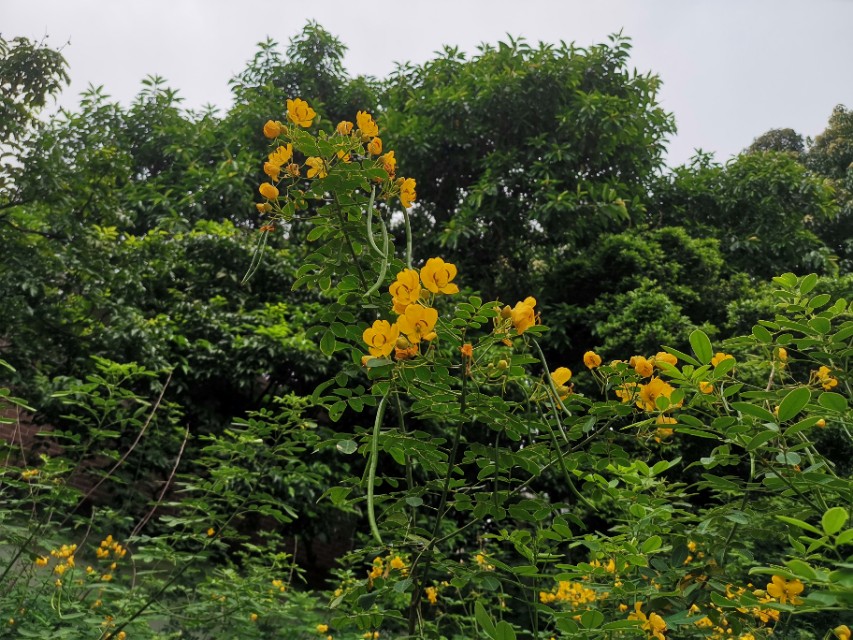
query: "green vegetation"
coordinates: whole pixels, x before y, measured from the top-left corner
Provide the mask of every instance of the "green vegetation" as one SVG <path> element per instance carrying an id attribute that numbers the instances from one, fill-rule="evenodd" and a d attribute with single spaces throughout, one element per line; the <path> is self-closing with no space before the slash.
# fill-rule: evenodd
<path id="1" fill-rule="evenodd" d="M 4 155 L 0 160 L 0 291 L 6 304 L 0 320 L 0 455 L 0 636 L 28 638 L 491 638 L 837 638 L 849 640 L 844 615 L 853 605 L 850 366 L 853 349 L 853 131 L 850 112 L 839 106 L 814 142 L 786 129 L 769 131 L 726 165 L 700 154 L 689 165 L 666 170 L 661 160 L 675 121 L 657 102 L 658 77 L 629 71 L 630 43 L 622 36 L 588 49 L 506 41 L 469 58 L 450 47 L 422 66 L 403 65 L 387 79 L 351 78 L 342 66 L 344 45 L 311 22 L 282 54 L 268 41 L 232 84 L 236 103 L 227 113 L 183 111 L 178 93 L 151 77 L 128 108 L 111 102 L 100 87 L 83 94 L 79 109 L 40 123 L 35 113 L 68 80 L 60 54 L 25 40 L 0 41 Z"/>

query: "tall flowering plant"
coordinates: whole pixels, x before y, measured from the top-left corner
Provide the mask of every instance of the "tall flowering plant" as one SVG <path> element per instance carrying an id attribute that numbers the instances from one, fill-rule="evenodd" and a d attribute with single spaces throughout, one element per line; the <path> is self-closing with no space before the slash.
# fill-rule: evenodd
<path id="1" fill-rule="evenodd" d="M 295 219 L 308 222 L 311 250 L 293 287 L 316 287 L 328 301 L 315 329 L 323 354 L 348 353 L 336 377 L 316 389 L 312 400 L 342 427 L 324 441 L 342 456 L 361 456 L 365 468 L 325 493 L 334 505 L 364 513 L 363 545 L 350 554 L 332 592 L 324 634 L 356 626 L 366 635 L 514 638 L 522 632 L 531 637 L 707 637 L 755 639 L 783 629 L 796 614 L 839 611 L 853 603 L 850 568 L 839 561 L 853 534 L 847 527 L 851 483 L 820 453 L 817 434 L 831 424 L 849 436 L 847 361 L 852 333 L 846 304 L 809 296 L 816 278 L 779 277 L 780 315 L 731 345 L 733 353 L 717 352 L 702 331 L 692 333 L 689 352 L 665 346 L 655 355 L 614 354 L 611 362 L 588 350 L 575 377 L 567 362 L 551 368 L 538 341 L 547 331 L 534 296 L 508 304 L 464 293 L 464 274 L 439 255 L 416 262 L 407 210 L 417 204 L 416 180 L 398 176 L 394 151 L 384 149 L 378 124 L 369 112 L 311 133 L 319 117 L 302 99 L 288 100 L 286 121 L 269 121 L 262 129 L 271 142 L 257 209 L 264 217 L 260 241 Z M 790 541 L 768 552 L 752 542 L 767 534 Z M 389 228 L 397 223 L 407 242 L 398 256 Z M 702 452 L 689 461 L 677 453 L 692 446 Z"/>

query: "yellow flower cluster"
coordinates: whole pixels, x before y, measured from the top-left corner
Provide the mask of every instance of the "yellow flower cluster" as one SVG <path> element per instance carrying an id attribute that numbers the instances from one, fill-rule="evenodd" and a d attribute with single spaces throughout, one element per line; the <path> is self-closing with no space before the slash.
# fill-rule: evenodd
<path id="1" fill-rule="evenodd" d="M 425 588 L 424 592 L 427 598 L 431 605 L 436 605 L 438 597 L 438 592 L 437 588 L 433 586 L 430 586 Z"/>
<path id="2" fill-rule="evenodd" d="M 280 144 L 269 155 L 263 166 L 264 173 L 270 178 L 270 182 L 261 184 L 258 189 L 265 201 L 255 204 L 261 214 L 271 214 L 279 197 L 282 177 L 292 180 L 300 178 L 304 165 L 307 179 L 324 179 L 328 176 L 335 162 L 351 163 L 355 154 L 370 164 L 364 165 L 370 168 L 383 168 L 388 175 L 387 189 L 383 193 L 383 197 L 398 195 L 404 208 L 410 208 L 416 199 L 416 181 L 412 178 L 396 178 L 396 159 L 393 149 L 384 153 L 378 126 L 370 113 L 359 110 L 356 117 L 357 127 L 350 121 L 341 121 L 335 128 L 335 136 L 330 139 L 336 149 L 331 157 L 310 156 L 305 158 L 303 166 L 295 162 L 293 143 Z M 290 124 L 269 120 L 263 125 L 263 135 L 272 141 L 281 139 L 297 141 L 299 128 L 310 128 L 318 114 L 303 99 L 287 99 L 287 119 Z M 294 186 L 293 182 L 284 185 L 287 192 Z M 273 225 L 265 225 L 264 229 L 271 230 Z"/>
<path id="3" fill-rule="evenodd" d="M 628 620 L 635 620 L 643 622 L 642 629 L 646 631 L 649 638 L 654 638 L 657 640 L 665 640 L 664 632 L 666 631 L 667 627 L 666 623 L 661 616 L 653 612 L 647 616 L 642 610 L 642 602 L 635 602 L 635 611 L 628 615 Z"/>
<path id="4" fill-rule="evenodd" d="M 371 585 L 375 579 L 382 577 L 387 578 L 391 571 L 397 571 L 403 576 L 407 576 L 409 568 L 404 559 L 400 555 L 389 556 L 385 559 L 379 556 L 373 558 L 371 569 L 367 574 L 368 581 Z"/>
<path id="5" fill-rule="evenodd" d="M 53 570 L 59 577 L 63 576 L 65 572 L 75 567 L 75 554 L 78 546 L 75 543 L 70 545 L 63 545 L 58 549 L 52 549 L 49 554 L 58 560 Z M 36 566 L 43 567 L 48 564 L 48 557 L 41 556 L 35 560 Z M 57 586 L 61 586 L 61 580 L 57 580 Z"/>
<path id="6" fill-rule="evenodd" d="M 430 294 L 453 294 L 459 291 L 458 286 L 452 282 L 457 273 L 456 266 L 439 258 L 430 258 L 419 273 L 412 269 L 405 269 L 397 274 L 395 281 L 388 289 L 392 297 L 392 309 L 399 316 L 394 324 L 386 320 L 377 320 L 363 332 L 363 340 L 367 345 L 371 357 L 389 357 L 393 350 L 398 360 L 414 357 L 419 353 L 419 346 L 422 341 L 430 341 L 436 338 L 435 327 L 438 320 L 438 311 L 428 305 Z"/>
<path id="7" fill-rule="evenodd" d="M 112 552 L 113 558 L 123 558 L 126 554 L 126 549 L 119 543 L 113 539 L 112 535 L 108 535 L 100 544 L 98 549 L 96 549 L 96 554 L 98 558 L 103 559 L 109 558 Z"/>
<path id="8" fill-rule="evenodd" d="M 475 561 L 478 566 L 481 570 L 488 571 L 495 571 L 495 566 L 489 562 L 488 558 L 485 554 L 479 553 L 475 555 Z"/>
<path id="9" fill-rule="evenodd" d="M 670 384 L 658 377 L 652 377 L 647 384 L 641 384 L 630 382 L 623 385 L 615 390 L 616 395 L 624 402 L 635 402 L 637 407 L 646 411 L 652 412 L 657 410 L 657 399 L 662 397 L 668 399 L 670 398 L 675 389 Z M 676 406 L 680 406 L 679 402 Z"/>
<path id="10" fill-rule="evenodd" d="M 812 372 L 812 378 L 816 380 L 822 387 L 824 391 L 828 391 L 834 388 L 838 385 L 838 380 L 831 375 L 831 370 L 825 366 L 821 366 L 818 370 Z"/>
<path id="11" fill-rule="evenodd" d="M 572 608 L 578 608 L 584 605 L 591 604 L 600 598 L 605 598 L 607 594 L 597 594 L 593 589 L 589 588 L 578 582 L 563 581 L 559 581 L 558 586 L 550 591 L 541 591 L 539 594 L 540 601 L 544 604 L 561 603 L 569 604 Z"/>
<path id="12" fill-rule="evenodd" d="M 37 477 L 40 473 L 38 469 L 32 468 L 34 469 L 27 469 L 21 471 L 20 476 L 22 480 L 30 480 L 35 477 Z"/>

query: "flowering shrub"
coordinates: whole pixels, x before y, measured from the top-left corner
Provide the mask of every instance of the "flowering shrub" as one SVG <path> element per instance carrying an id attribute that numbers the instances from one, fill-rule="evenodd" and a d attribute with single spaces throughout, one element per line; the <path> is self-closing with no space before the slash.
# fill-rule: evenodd
<path id="1" fill-rule="evenodd" d="M 298 271 L 294 289 L 311 288 L 324 297 L 311 334 L 339 369 L 308 398 L 283 397 L 280 412 L 261 412 L 206 440 L 198 473 L 168 478 L 181 492 L 172 503 L 165 490 L 133 517 L 102 508 L 84 516 L 87 497 L 68 485 L 77 464 L 99 451 L 115 462 L 104 467 L 104 483 L 125 465 L 150 426 L 181 431 L 179 411 L 133 393 L 132 380 L 156 373 L 102 361 L 99 375 L 66 391 L 66 402 L 86 439 L 69 436 L 65 455 L 50 455 L 2 470 L 0 489 L 8 506 L 1 521 L 0 623 L 24 637 L 95 637 L 99 638 L 254 637 L 352 638 L 419 637 L 450 638 L 767 638 L 806 627 L 818 637 L 850 638 L 839 615 L 853 607 L 849 471 L 831 456 L 828 435 L 850 439 L 850 359 L 853 324 L 849 302 L 815 293 L 816 275 L 776 277 L 777 315 L 754 326 L 750 335 L 717 346 L 699 329 L 690 335 L 689 345 L 663 346 L 653 354 L 585 352 L 582 362 L 547 362 L 539 341 L 548 338 L 548 313 L 531 294 L 520 301 L 486 301 L 465 287 L 465 273 L 438 255 L 416 260 L 407 210 L 417 206 L 416 178 L 398 176 L 395 151 L 386 149 L 373 115 L 359 110 L 352 121 L 328 123 L 303 99 L 292 98 L 282 118 L 261 126 L 269 143 L 256 209 L 262 220 L 257 253 L 245 277 L 257 270 L 268 236 L 302 224 L 311 252 Z M 356 548 L 344 557 L 323 600 L 293 587 L 299 571 L 278 530 L 293 519 L 292 507 L 270 485 L 318 485 L 304 460 L 315 450 L 335 452 L 344 480 L 324 489 L 324 499 L 342 511 L 363 515 Z M 276 531 L 249 536 L 240 521 L 250 514 L 267 519 Z M 121 434 L 136 434 L 122 449 Z M 6 404 L 24 404 L 4 393 Z"/>
<path id="2" fill-rule="evenodd" d="M 331 134 L 302 131 L 313 123 L 307 117 L 264 128 L 274 144 L 293 149 L 294 170 L 261 186 L 264 235 L 300 215 L 314 225 L 307 238 L 317 246 L 293 287 L 317 286 L 330 301 L 316 328 L 324 354 L 348 353 L 340 374 L 316 390 L 313 400 L 334 420 L 367 413 L 369 423 L 339 432 L 324 443 L 344 456 L 364 455 L 367 470 L 326 491 L 334 505 L 365 512 L 371 537 L 346 560 L 322 631 L 335 635 L 355 626 L 367 635 L 514 638 L 519 634 L 535 637 L 736 637 L 745 640 L 782 634 L 806 613 L 814 626 L 853 605 L 853 570 L 843 561 L 853 537 L 848 525 L 850 481 L 821 450 L 821 430 L 847 431 L 850 417 L 847 369 L 853 326 L 847 301 L 811 294 L 818 277 L 777 277 L 778 315 L 717 353 L 702 330 L 690 334 L 690 353 L 664 346 L 660 353 L 604 363 L 603 355 L 588 351 L 582 360 L 597 393 L 575 393 L 568 362 L 552 370 L 537 340 L 547 335 L 547 316 L 530 296 L 512 306 L 462 292 L 465 277 L 439 256 L 415 265 L 407 211 L 416 202 L 415 179 L 397 178 L 393 151 L 382 152 L 379 127 L 370 114 L 358 112 L 355 123 L 340 122 Z M 398 257 L 389 230 L 395 223 L 408 242 Z M 691 457 L 673 455 L 677 445 Z"/>

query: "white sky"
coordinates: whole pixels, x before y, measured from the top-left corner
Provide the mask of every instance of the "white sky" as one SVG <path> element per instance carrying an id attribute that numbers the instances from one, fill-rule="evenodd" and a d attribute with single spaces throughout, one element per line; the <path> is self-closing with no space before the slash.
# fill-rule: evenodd
<path id="1" fill-rule="evenodd" d="M 525 37 L 530 43 L 572 41 L 581 46 L 602 42 L 620 29 L 634 41 L 630 66 L 662 77 L 661 103 L 675 115 L 679 133 L 669 142 L 669 165 L 686 162 L 696 148 L 715 152 L 719 161 L 728 159 L 769 128 L 791 127 L 809 137 L 822 132 L 833 107 L 840 103 L 853 108 L 853 0 L 378 0 L 364 1 L 225 0 L 0 0 L 0 31 L 6 39 L 19 36 L 41 39 L 62 50 L 69 63 L 72 82 L 59 101 L 64 106 L 75 107 L 78 95 L 88 84 L 103 85 L 108 94 L 126 104 L 134 97 L 144 76 L 159 74 L 185 98 L 184 105 L 193 109 L 209 103 L 226 108 L 230 105 L 229 81 L 256 52 L 256 43 L 270 36 L 283 46 L 312 18 L 349 46 L 344 65 L 352 75 L 366 74 L 384 78 L 398 61 L 424 62 L 446 43 L 472 53 L 480 42 L 496 43 L 508 34 Z"/>

